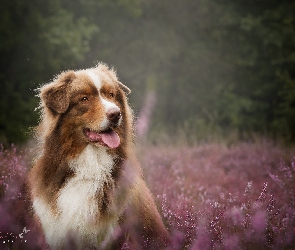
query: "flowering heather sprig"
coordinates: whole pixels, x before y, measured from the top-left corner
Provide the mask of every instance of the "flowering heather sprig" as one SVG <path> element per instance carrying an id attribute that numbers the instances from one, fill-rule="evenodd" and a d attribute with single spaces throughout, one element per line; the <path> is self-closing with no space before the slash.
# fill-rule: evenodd
<path id="1" fill-rule="evenodd" d="M 274 175 L 270 173 L 267 174 L 271 177 L 272 180 L 276 182 L 279 186 L 280 188 L 284 188 L 284 184 L 285 185 L 283 181 L 281 181 L 279 177 L 276 175 Z"/>
<path id="2" fill-rule="evenodd" d="M 267 188 L 268 184 L 269 183 L 265 182 L 262 190 L 259 196 L 256 200 L 258 202 L 264 202 L 266 198 Z"/>
<path id="3" fill-rule="evenodd" d="M 213 237 L 213 241 L 215 241 L 219 243 L 222 243 L 223 241 L 223 237 L 222 233 L 223 229 L 221 224 L 221 220 L 224 215 L 225 209 L 220 210 L 222 211 L 216 211 L 217 215 L 216 216 L 215 214 L 210 223 L 210 232 L 211 232 Z"/>
<path id="4" fill-rule="evenodd" d="M 252 181 L 250 181 L 247 183 L 247 187 L 245 188 L 244 195 L 247 196 L 250 191 L 252 187 Z"/>
<path id="5" fill-rule="evenodd" d="M 137 135 L 140 137 L 144 137 L 147 133 L 149 129 L 151 117 L 153 112 L 156 105 L 156 101 L 157 101 L 155 92 L 153 91 L 148 91 L 146 95 L 143 104 L 143 106 L 138 116 L 138 118 L 136 123 L 136 127 Z"/>

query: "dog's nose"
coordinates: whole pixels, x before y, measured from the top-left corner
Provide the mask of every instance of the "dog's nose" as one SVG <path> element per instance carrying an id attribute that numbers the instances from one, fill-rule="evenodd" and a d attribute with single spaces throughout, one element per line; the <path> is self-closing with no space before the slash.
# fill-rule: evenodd
<path id="1" fill-rule="evenodd" d="M 121 113 L 119 109 L 117 108 L 113 108 L 109 109 L 106 113 L 106 115 L 108 119 L 111 123 L 116 124 L 118 123 L 121 116 Z"/>

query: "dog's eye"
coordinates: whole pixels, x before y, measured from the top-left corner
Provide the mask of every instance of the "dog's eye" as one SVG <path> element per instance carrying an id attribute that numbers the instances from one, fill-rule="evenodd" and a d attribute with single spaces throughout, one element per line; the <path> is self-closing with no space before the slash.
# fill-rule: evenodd
<path id="1" fill-rule="evenodd" d="M 114 93 L 109 93 L 109 97 L 112 98 L 114 97 Z"/>
<path id="2" fill-rule="evenodd" d="M 83 96 L 85 97 L 81 98 L 81 101 L 84 102 L 88 101 L 89 100 L 87 96 Z"/>

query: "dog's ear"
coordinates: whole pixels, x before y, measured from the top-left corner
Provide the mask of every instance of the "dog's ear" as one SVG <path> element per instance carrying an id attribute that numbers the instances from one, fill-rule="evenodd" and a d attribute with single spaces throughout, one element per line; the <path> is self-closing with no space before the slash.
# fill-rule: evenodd
<path id="1" fill-rule="evenodd" d="M 40 95 L 41 99 L 44 101 L 45 105 L 53 111 L 60 114 L 65 113 L 69 106 L 70 90 L 70 84 L 75 78 L 76 77 L 74 71 L 68 71 L 59 75 L 57 79 L 53 82 L 41 88 Z"/>
<path id="2" fill-rule="evenodd" d="M 129 94 L 131 93 L 131 90 L 125 85 L 118 81 L 117 82 L 119 86 L 124 92 L 127 96 Z"/>

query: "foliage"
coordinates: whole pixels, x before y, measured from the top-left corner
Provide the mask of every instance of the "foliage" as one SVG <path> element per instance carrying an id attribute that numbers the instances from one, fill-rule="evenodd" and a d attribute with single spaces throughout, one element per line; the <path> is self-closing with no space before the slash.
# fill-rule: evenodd
<path id="1" fill-rule="evenodd" d="M 224 130 L 237 130 L 241 138 L 254 132 L 293 142 L 295 138 L 294 101 L 294 44 L 295 35 L 294 16 L 295 4 L 290 1 L 279 1 L 182 0 L 158 1 L 154 0 L 140 1 L 141 0 L 83 1 L 55 0 L 48 2 L 34 0 L 29 2 L 3 0 L 1 11 L 0 31 L 3 38 L 0 43 L 1 65 L 0 77 L 2 90 L 0 94 L 0 140 L 6 144 L 25 140 L 28 127 L 37 124 L 37 115 L 33 111 L 37 104 L 33 89 L 52 78 L 61 71 L 71 68 L 93 67 L 97 61 L 103 61 L 115 67 L 122 81 L 132 88 L 133 94 L 129 96 L 135 108 L 139 109 L 146 93 L 150 91 L 157 93 L 157 105 L 151 122 L 155 131 L 160 127 L 171 127 L 169 133 L 186 123 L 190 127 L 200 124 Z"/>
<path id="2" fill-rule="evenodd" d="M 227 43 L 223 50 L 228 52 L 226 58 L 234 66 L 235 70 L 233 74 L 234 78 L 234 86 L 230 93 L 238 100 L 242 100 L 237 102 L 229 99 L 228 105 L 237 104 L 239 108 L 236 114 L 239 119 L 236 125 L 243 130 L 258 131 L 265 132 L 274 136 L 283 136 L 286 140 L 290 141 L 294 140 L 294 132 L 292 128 L 294 125 L 293 113 L 294 107 L 294 74 L 293 70 L 294 66 L 294 53 L 295 49 L 294 44 L 295 35 L 294 22 L 294 11 L 295 6 L 293 2 L 285 1 L 242 1 L 234 2 L 233 1 L 216 1 L 220 4 L 218 8 L 223 10 L 221 25 L 222 35 L 218 35 L 225 38 Z M 226 8 L 221 6 L 228 3 Z M 221 40 L 224 47 L 224 39 Z"/>

